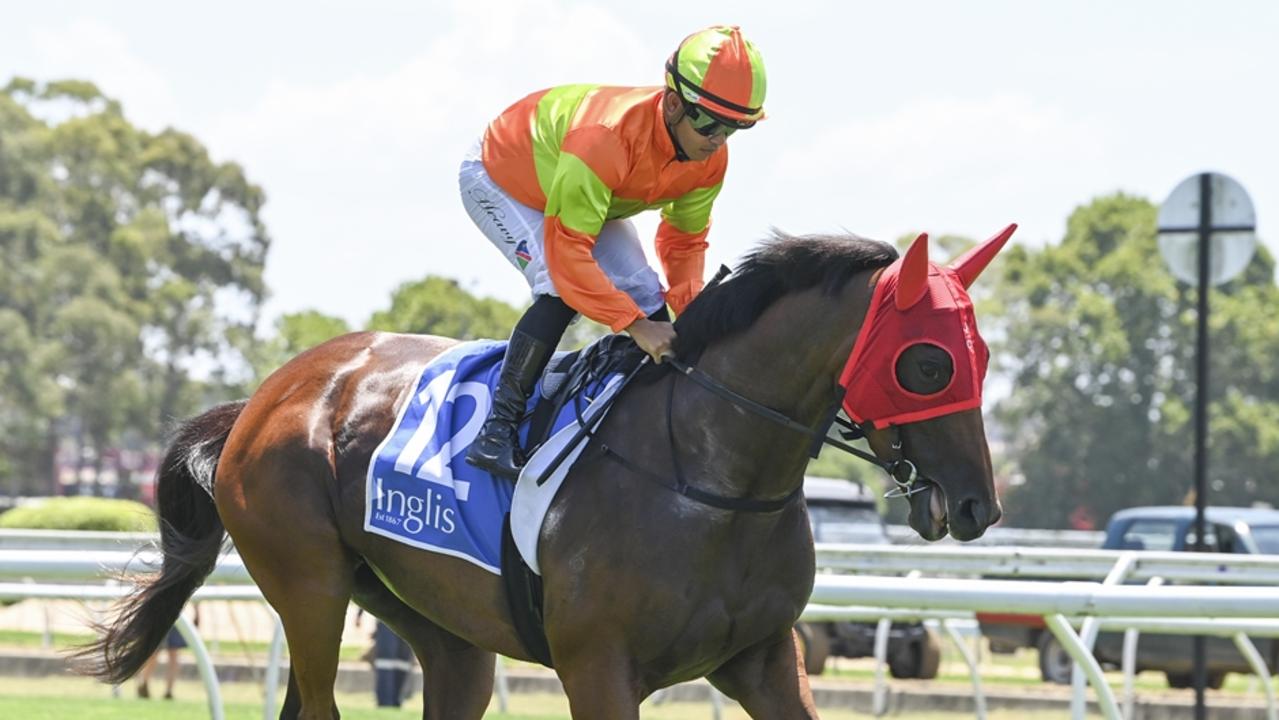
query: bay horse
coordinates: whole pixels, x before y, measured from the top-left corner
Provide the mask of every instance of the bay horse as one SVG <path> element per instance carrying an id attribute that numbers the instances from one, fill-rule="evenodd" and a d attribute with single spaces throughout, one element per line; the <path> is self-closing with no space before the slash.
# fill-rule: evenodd
<path id="1" fill-rule="evenodd" d="M 729 280 L 704 291 L 678 320 L 676 354 L 720 387 L 792 419 L 787 428 L 656 365 L 653 378 L 626 387 L 591 442 L 606 444 L 629 462 L 589 452 L 571 470 L 542 527 L 538 559 L 543 574 L 545 635 L 575 720 L 635 720 L 642 700 L 659 688 L 704 676 L 753 717 L 782 720 L 818 718 L 792 631 L 813 587 L 816 556 L 801 487 L 814 435 L 824 433 L 835 391 L 857 342 L 877 287 L 892 273 L 899 308 L 904 295 L 929 295 L 922 283 L 941 273 L 968 285 L 1011 232 L 1011 228 L 944 269 L 928 262 L 925 235 L 902 258 L 887 244 L 849 236 L 775 237 L 753 251 Z M 292 664 L 281 718 L 339 718 L 333 694 L 344 616 L 353 600 L 409 641 L 424 671 L 426 720 L 481 719 L 492 696 L 495 654 L 531 660 L 513 625 L 501 578 L 464 560 L 420 550 L 364 531 L 365 479 L 371 455 L 391 427 L 424 362 L 458 343 L 441 337 L 364 332 L 339 337 L 302 353 L 272 374 L 248 400 L 221 405 L 179 426 L 157 475 L 163 566 L 128 597 L 99 640 L 80 651 L 81 671 L 121 684 L 142 666 L 215 563 L 227 533 L 284 626 Z M 861 423 L 874 455 L 913 466 L 910 525 L 926 538 L 974 539 L 1000 517 L 979 406 L 898 425 Z M 954 386 L 967 366 L 925 341 L 911 341 L 889 364 L 890 379 L 855 376 L 853 383 L 893 383 L 915 401 Z M 734 511 L 676 493 L 652 480 L 675 469 L 704 495 L 761 505 Z"/>

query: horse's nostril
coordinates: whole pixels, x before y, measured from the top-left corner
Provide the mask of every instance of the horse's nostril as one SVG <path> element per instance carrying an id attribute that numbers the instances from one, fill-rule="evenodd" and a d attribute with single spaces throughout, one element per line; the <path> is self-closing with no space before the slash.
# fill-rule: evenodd
<path id="1" fill-rule="evenodd" d="M 966 521 L 971 521 L 975 526 L 984 528 L 994 524 L 1002 517 L 1002 511 L 997 501 L 989 504 L 981 499 L 977 498 L 968 498 L 959 503 L 958 516 Z"/>
<path id="2" fill-rule="evenodd" d="M 967 520 L 971 520 L 976 525 L 981 526 L 985 526 L 985 507 L 980 501 L 974 498 L 964 499 L 960 504 L 959 509 L 960 516 Z"/>

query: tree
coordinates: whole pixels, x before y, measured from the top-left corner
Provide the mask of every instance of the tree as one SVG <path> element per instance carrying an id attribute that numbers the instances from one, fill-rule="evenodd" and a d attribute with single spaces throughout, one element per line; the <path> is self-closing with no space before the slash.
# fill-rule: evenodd
<path id="1" fill-rule="evenodd" d="M 254 377 L 251 384 L 255 386 L 282 365 L 301 353 L 332 338 L 348 333 L 350 329 L 345 320 L 312 309 L 299 312 L 284 314 L 274 322 L 275 336 L 254 344 L 249 357 L 250 364 L 254 369 Z M 241 394 L 247 394 L 252 388 L 246 386 Z"/>
<path id="2" fill-rule="evenodd" d="M 211 387 L 191 377 L 195 365 L 243 362 L 263 296 L 262 269 L 269 241 L 259 215 L 265 197 L 236 164 L 213 162 L 197 139 L 172 128 L 153 134 L 132 126 L 119 104 L 85 81 L 60 81 L 42 85 L 19 77 L 0 90 L 0 313 L 13 336 L 0 376 L 21 375 L 20 355 L 50 379 L 1 413 L 5 424 L 40 429 L 45 441 L 21 440 L 28 451 L 11 454 L 9 476 L 30 481 L 14 490 L 33 491 L 51 477 L 53 452 L 73 431 L 99 464 L 105 449 L 130 431 L 154 438 L 172 418 L 188 415 Z M 239 347 L 228 343 L 228 336 L 245 339 Z"/>
<path id="3" fill-rule="evenodd" d="M 368 323 L 369 329 L 397 332 L 432 334 L 467 340 L 481 338 L 507 339 L 519 317 L 519 311 L 507 304 L 492 298 L 476 298 L 460 287 L 456 281 L 436 276 L 429 276 L 419 281 L 404 283 L 392 293 L 390 309 L 376 312 Z"/>
<path id="4" fill-rule="evenodd" d="M 994 408 L 993 418 L 1009 434 L 1010 450 L 1025 482 L 1005 494 L 1007 517 L 1013 525 L 1055 527 L 1099 522 L 1115 510 L 1135 504 L 1181 504 L 1191 486 L 1195 290 L 1174 282 L 1157 253 L 1154 206 L 1144 199 L 1117 193 L 1097 199 L 1073 212 L 1062 244 L 1035 251 L 1019 245 L 1009 248 L 995 267 L 1000 282 L 987 303 L 982 326 L 993 326 L 995 363 L 1012 381 L 1011 394 Z M 1270 470 L 1279 466 L 1279 407 L 1273 358 L 1279 350 L 1279 332 L 1266 307 L 1275 308 L 1279 293 L 1273 284 L 1274 261 L 1263 250 L 1243 277 L 1213 292 L 1212 447 L 1209 461 L 1216 502 L 1248 503 L 1276 497 L 1279 481 Z"/>

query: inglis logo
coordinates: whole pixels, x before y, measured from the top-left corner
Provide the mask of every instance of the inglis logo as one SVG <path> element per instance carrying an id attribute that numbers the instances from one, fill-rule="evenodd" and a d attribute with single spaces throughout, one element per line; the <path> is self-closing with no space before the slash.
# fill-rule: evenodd
<path id="1" fill-rule="evenodd" d="M 454 504 L 468 501 L 471 483 L 454 477 L 449 461 L 472 442 L 488 412 L 489 399 L 487 386 L 479 382 L 454 382 L 457 369 L 450 369 L 431 380 L 414 398 L 420 409 L 421 421 L 395 457 L 394 470 L 398 473 L 385 478 L 379 473 L 374 479 L 373 521 L 402 529 L 411 535 L 418 535 L 428 529 L 451 535 L 457 528 L 457 510 Z M 462 427 L 452 432 L 447 421 L 441 422 L 440 416 L 445 408 L 452 410 L 457 399 L 464 396 L 471 398 L 474 406 L 469 417 Z M 436 486 L 449 489 L 453 497 L 448 496 Z"/>
<path id="2" fill-rule="evenodd" d="M 440 493 L 428 487 L 422 488 L 424 495 L 420 496 L 406 491 L 391 489 L 384 489 L 382 477 L 377 477 L 375 483 L 375 503 L 373 517 L 375 521 L 402 528 L 409 534 L 416 535 L 429 527 L 446 534 L 452 534 L 456 529 L 456 512 L 454 508 L 445 506 L 447 499 Z"/>
<path id="3" fill-rule="evenodd" d="M 465 451 L 479 433 L 491 405 L 491 393 L 486 381 L 497 376 L 505 347 L 497 341 L 461 344 L 425 367 L 414 390 L 400 410 L 398 420 L 371 460 L 366 477 L 364 519 L 365 531 L 416 547 L 464 559 L 495 573 L 499 573 L 502 521 L 510 503 L 510 485 L 464 463 Z"/>

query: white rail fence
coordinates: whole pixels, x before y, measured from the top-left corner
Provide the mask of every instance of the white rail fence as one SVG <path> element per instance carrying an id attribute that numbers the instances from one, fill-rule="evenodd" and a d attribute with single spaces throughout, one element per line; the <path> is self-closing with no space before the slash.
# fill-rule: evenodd
<path id="1" fill-rule="evenodd" d="M 915 547 L 824 545 L 818 547 L 819 576 L 804 620 L 881 620 L 876 644 L 877 672 L 875 712 L 882 715 L 886 688 L 882 671 L 889 619 L 935 619 L 958 646 L 972 674 L 978 717 L 986 716 L 977 663 L 955 629 L 957 622 L 970 622 L 974 611 L 1038 614 L 1077 663 L 1108 719 L 1123 716 L 1091 653 L 1092 626 L 1128 630 L 1131 641 L 1138 632 L 1218 635 L 1232 638 L 1263 682 L 1270 720 L 1279 720 L 1269 671 L 1247 637 L 1279 637 L 1279 588 L 1252 586 L 1279 585 L 1279 558 L 1260 556 L 1025 548 L 993 548 L 946 546 Z M 25 582 L 0 582 L 0 598 L 61 597 L 103 599 L 116 597 L 125 590 L 120 587 L 46 584 L 101 580 L 104 575 L 154 570 L 159 556 L 150 551 L 11 549 L 26 539 L 0 532 L 0 566 L 0 580 L 22 578 Z M 208 585 L 197 592 L 196 599 L 261 599 L 237 555 L 221 557 Z M 182 619 L 178 626 L 195 652 L 209 695 L 211 717 L 223 717 L 217 681 L 198 633 Z M 263 717 L 272 716 L 278 684 L 282 638 L 278 623 L 268 668 L 268 695 Z M 1214 582 L 1232 587 L 1122 586 L 1124 580 Z M 1104 579 L 1108 582 L 1044 582 L 967 579 L 979 575 L 1004 577 Z M 136 547 L 141 538 L 94 537 L 95 547 Z M 1130 646 L 1125 642 L 1125 709 L 1132 711 Z M 52 535 L 44 535 L 38 547 L 70 547 Z M 1076 713 L 1082 714 L 1083 682 L 1076 686 Z M 889 577 L 889 573 L 948 577 Z"/>
<path id="2" fill-rule="evenodd" d="M 1025 529 L 995 527 L 988 529 L 979 539 L 963 542 L 963 547 L 1000 546 L 1067 548 L 1099 548 L 1104 541 L 1105 533 L 1100 531 Z M 935 542 L 924 541 L 914 529 L 904 525 L 887 525 L 887 532 L 892 542 L 897 544 L 915 546 L 927 545 L 932 547 L 941 546 L 959 546 L 960 542 L 947 537 Z"/>
<path id="3" fill-rule="evenodd" d="M 0 601 L 35 599 L 66 599 L 86 601 L 119 599 L 129 591 L 130 587 L 119 585 L 59 585 L 24 582 L 0 582 Z M 186 617 L 180 615 L 174 626 L 186 641 L 194 656 L 203 683 L 212 720 L 224 720 L 225 716 L 218 679 L 211 658 L 199 633 Z M 275 637 L 272 642 L 265 680 L 267 696 L 264 705 L 264 720 L 270 720 L 276 705 L 283 641 L 283 631 L 277 619 Z M 196 591 L 193 600 L 263 600 L 262 595 L 256 586 L 205 586 Z M 0 577 L 10 576 L 5 567 L 0 561 Z"/>
<path id="4" fill-rule="evenodd" d="M 79 550 L 100 549 L 107 550 L 136 549 L 159 538 L 155 533 L 136 533 L 8 529 L 0 529 L 0 549 L 72 549 Z M 1097 531 L 1022 529 L 996 527 L 988 529 L 980 539 L 963 543 L 963 547 L 1033 547 L 1086 549 L 1101 547 L 1105 533 Z M 905 525 L 889 525 L 886 529 L 893 542 L 901 545 L 938 547 L 939 545 L 922 540 L 914 530 Z M 947 538 L 940 541 L 940 547 L 959 546 L 958 542 Z"/>
<path id="5" fill-rule="evenodd" d="M 1169 582 L 1279 585 L 1279 556 L 1267 555 L 1036 548 L 1032 547 L 898 546 L 835 544 L 818 544 L 817 565 L 820 571 L 889 575 L 917 571 L 927 576 L 1068 579 L 1104 579 L 1123 557 L 1134 558 L 1127 579 L 1144 582 L 1159 576 Z"/>
<path id="6" fill-rule="evenodd" d="M 817 546 L 818 569 L 831 572 L 910 575 L 926 574 L 957 578 L 988 578 L 1099 579 L 1110 586 L 1129 581 L 1144 581 L 1149 585 L 1161 585 L 1166 581 L 1236 585 L 1279 585 L 1279 557 L 1235 554 L 1116 551 L 1089 549 L 1059 549 L 1020 547 L 998 548 L 964 546 L 894 547 L 826 544 Z M 1141 627 L 1129 627 L 1095 616 L 1081 627 L 1081 649 L 1090 656 L 1099 627 L 1126 630 L 1123 648 L 1124 718 L 1131 718 L 1136 699 L 1133 692 L 1137 638 L 1142 627 L 1148 632 L 1176 634 L 1224 634 L 1203 630 L 1204 624 L 1170 618 L 1126 618 Z M 1269 669 L 1239 626 L 1209 619 L 1230 637 L 1264 686 L 1269 720 L 1279 720 Z M 1077 660 L 1073 671 L 1072 718 L 1083 718 L 1086 672 Z M 1279 605 L 1262 616 L 1242 623 L 1242 627 L 1256 627 L 1253 635 L 1270 637 L 1270 618 L 1279 615 Z M 886 692 L 877 675 L 875 707 L 878 715 Z M 985 716 L 979 682 L 974 681 L 979 717 Z M 982 607 L 983 612 L 1002 612 L 996 607 Z M 952 628 L 943 620 L 943 629 L 953 635 Z"/>

